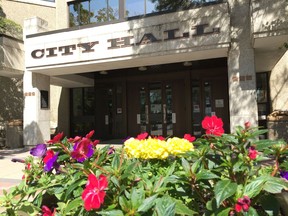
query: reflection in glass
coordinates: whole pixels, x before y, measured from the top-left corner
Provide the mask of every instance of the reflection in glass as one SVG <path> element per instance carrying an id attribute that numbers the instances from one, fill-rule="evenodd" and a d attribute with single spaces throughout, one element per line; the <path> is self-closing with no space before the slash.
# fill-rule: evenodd
<path id="1" fill-rule="evenodd" d="M 146 118 L 148 118 L 147 114 L 148 116 L 148 106 L 146 100 L 147 96 L 146 98 L 146 91 L 145 87 L 141 87 L 140 92 L 140 127 L 141 133 L 146 132 L 147 132 L 147 126 L 146 126 L 148 119 Z"/>
<path id="2" fill-rule="evenodd" d="M 257 74 L 257 83 L 256 81 L 257 88 L 256 86 L 257 90 L 257 101 L 258 103 L 267 102 L 267 91 L 268 93 L 267 77 L 266 73 L 261 73 Z"/>
<path id="3" fill-rule="evenodd" d="M 166 93 L 166 107 L 164 109 L 166 108 L 166 115 L 164 121 L 167 125 L 167 136 L 171 136 L 173 135 L 173 131 L 172 114 L 172 89 L 171 85 L 166 85 L 166 89 L 165 87 Z"/>
<path id="4" fill-rule="evenodd" d="M 200 99 L 201 95 L 200 86 L 200 82 L 196 80 L 194 81 L 192 81 L 192 115 L 193 131 L 193 135 L 196 136 L 200 136 L 201 134 L 201 124 L 200 124 L 202 119 L 201 110 L 201 104 Z"/>
<path id="5" fill-rule="evenodd" d="M 163 115 L 162 110 L 162 94 L 161 83 L 152 83 L 154 84 L 150 84 L 149 94 L 150 102 L 150 119 L 151 131 L 151 135 L 163 135 L 162 120 Z"/>
<path id="6" fill-rule="evenodd" d="M 212 109 L 211 104 L 211 84 L 209 82 L 205 82 L 204 85 L 204 102 L 205 112 L 205 116 L 211 116 Z"/>
<path id="7" fill-rule="evenodd" d="M 95 127 L 94 117 L 95 99 L 94 95 L 95 95 L 93 86 L 90 88 L 77 88 L 71 89 L 72 100 L 71 104 L 72 106 L 71 127 L 72 136 L 78 135 L 83 136 L 87 134 L 87 133 L 91 131 L 91 129 Z"/>

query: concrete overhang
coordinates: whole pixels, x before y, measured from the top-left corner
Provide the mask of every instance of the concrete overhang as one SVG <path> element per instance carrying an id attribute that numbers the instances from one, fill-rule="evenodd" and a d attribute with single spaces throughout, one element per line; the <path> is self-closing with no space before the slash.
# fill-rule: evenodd
<path id="1" fill-rule="evenodd" d="M 255 66 L 256 72 L 258 72 L 271 71 L 279 60 L 283 55 L 286 51 L 283 44 L 288 42 L 288 30 L 284 31 L 271 33 L 258 33 L 254 34 L 254 39 L 253 44 L 255 51 Z"/>
<path id="2" fill-rule="evenodd" d="M 67 88 L 86 87 L 93 87 L 94 85 L 94 79 L 78 75 L 74 75 L 67 75 L 55 76 L 51 77 L 50 82 L 51 85 L 61 86 Z"/>
<path id="3" fill-rule="evenodd" d="M 224 44 L 219 44 L 216 46 L 198 47 L 197 49 L 181 50 L 177 53 L 167 53 L 164 55 L 157 55 L 157 53 L 146 55 L 148 56 L 143 55 L 136 57 L 126 56 L 128 57 L 122 57 L 116 61 L 114 58 L 96 61 L 79 62 L 63 64 L 38 67 L 32 67 L 28 69 L 32 72 L 44 74 L 50 76 L 57 76 L 71 74 L 75 74 L 101 71 L 105 70 L 106 71 L 118 69 L 132 68 L 135 67 L 157 65 L 189 61 L 227 57 L 229 47 L 231 43 L 226 43 Z"/>
<path id="4" fill-rule="evenodd" d="M 17 78 L 21 78 L 23 75 L 25 66 L 24 65 L 24 46 L 23 41 L 20 40 L 4 34 L 0 34 L 0 76 Z"/>

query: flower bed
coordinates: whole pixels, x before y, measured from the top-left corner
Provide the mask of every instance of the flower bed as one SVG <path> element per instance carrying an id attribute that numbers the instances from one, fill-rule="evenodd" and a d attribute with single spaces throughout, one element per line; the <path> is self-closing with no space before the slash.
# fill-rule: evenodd
<path id="1" fill-rule="evenodd" d="M 281 209 L 276 195 L 288 189 L 287 155 L 288 147 L 284 141 L 258 140 L 259 135 L 268 131 L 250 127 L 249 123 L 237 127 L 234 134 L 224 134 L 222 119 L 213 116 L 204 118 L 201 124 L 206 133 L 197 140 L 187 133 L 184 138 L 174 137 L 166 139 L 162 137 L 152 137 L 145 133 L 125 141 L 123 148 L 116 148 L 112 146 L 98 147 L 99 140 L 91 141 L 94 131 L 92 131 L 84 137 L 64 138 L 61 132 L 51 140 L 44 144 L 39 144 L 31 150 L 31 155 L 25 160 L 26 166 L 22 183 L 14 188 L 1 199 L 0 204 L 5 207 L 7 215 L 18 215 L 24 212 L 29 215 L 109 215 L 113 216 L 130 215 L 219 215 L 281 215 Z"/>

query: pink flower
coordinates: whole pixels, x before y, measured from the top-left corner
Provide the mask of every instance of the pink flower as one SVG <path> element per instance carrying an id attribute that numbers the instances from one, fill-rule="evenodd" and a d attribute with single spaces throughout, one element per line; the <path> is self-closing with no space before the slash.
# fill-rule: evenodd
<path id="1" fill-rule="evenodd" d="M 251 127 L 251 123 L 249 121 L 244 123 L 245 129 L 247 129 Z"/>
<path id="2" fill-rule="evenodd" d="M 217 118 L 216 116 L 210 116 L 212 117 L 206 116 L 202 122 L 202 128 L 206 130 L 206 134 L 209 135 L 221 136 L 224 132 L 223 126 L 223 122 L 221 118 Z"/>
<path id="3" fill-rule="evenodd" d="M 185 134 L 184 137 L 184 139 L 189 140 L 187 141 L 192 142 L 196 140 L 196 138 L 195 137 L 190 135 L 191 134 Z"/>
<path id="4" fill-rule="evenodd" d="M 251 160 L 255 160 L 258 154 L 258 151 L 254 148 L 256 147 L 252 146 L 250 148 L 249 146 L 248 152 L 248 156 L 250 159 Z"/>
<path id="5" fill-rule="evenodd" d="M 48 144 L 52 144 L 60 142 L 63 136 L 63 132 L 61 133 L 57 133 L 59 134 L 55 135 L 53 139 L 52 139 L 47 142 Z"/>
<path id="6" fill-rule="evenodd" d="M 76 159 L 78 162 L 82 162 L 88 158 L 89 158 L 93 155 L 94 151 L 93 148 L 93 144 L 90 139 L 84 138 L 79 142 L 75 143 L 74 148 L 73 146 L 73 151 L 71 153 L 72 158 Z"/>
<path id="7" fill-rule="evenodd" d="M 251 201 L 249 197 L 247 196 L 242 197 L 244 198 L 240 198 L 238 199 L 236 204 L 235 205 L 235 211 L 237 212 L 241 212 L 243 210 L 245 212 L 247 212 L 249 209 Z"/>
<path id="8" fill-rule="evenodd" d="M 54 216 L 56 213 L 56 209 L 54 209 L 53 213 L 47 206 L 43 205 L 42 208 L 42 216 Z"/>
<path id="9" fill-rule="evenodd" d="M 92 209 L 99 209 L 101 205 L 104 201 L 104 199 L 106 195 L 105 189 L 107 188 L 108 184 L 108 182 L 106 176 L 102 175 L 99 176 L 99 180 L 94 174 L 89 174 L 88 179 L 88 181 L 84 190 L 82 194 L 82 198 L 84 202 L 84 208 L 88 211 L 90 211 Z"/>
<path id="10" fill-rule="evenodd" d="M 148 134 L 149 133 L 146 132 L 139 134 L 136 139 L 141 140 L 143 140 L 147 138 Z"/>
<path id="11" fill-rule="evenodd" d="M 164 141 L 166 139 L 162 136 L 155 136 L 154 138 L 159 140 Z"/>

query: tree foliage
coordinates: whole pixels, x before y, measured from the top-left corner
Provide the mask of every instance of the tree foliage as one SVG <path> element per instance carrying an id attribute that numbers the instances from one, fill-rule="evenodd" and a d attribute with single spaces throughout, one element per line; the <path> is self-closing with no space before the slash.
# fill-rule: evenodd
<path id="1" fill-rule="evenodd" d="M 4 34 L 10 36 L 11 36 L 18 39 L 22 39 L 23 33 L 21 25 L 20 25 L 15 22 L 11 20 L 6 18 L 6 14 L 5 14 L 1 5 L 0 6 L 0 34 Z"/>
<path id="2" fill-rule="evenodd" d="M 152 3 L 156 4 L 156 9 L 157 11 L 161 11 L 172 10 L 172 11 L 179 10 L 183 10 L 188 9 L 192 7 L 198 6 L 202 4 L 208 3 L 217 2 L 217 0 L 177 0 L 179 1 L 171 0 L 151 0 Z"/>

